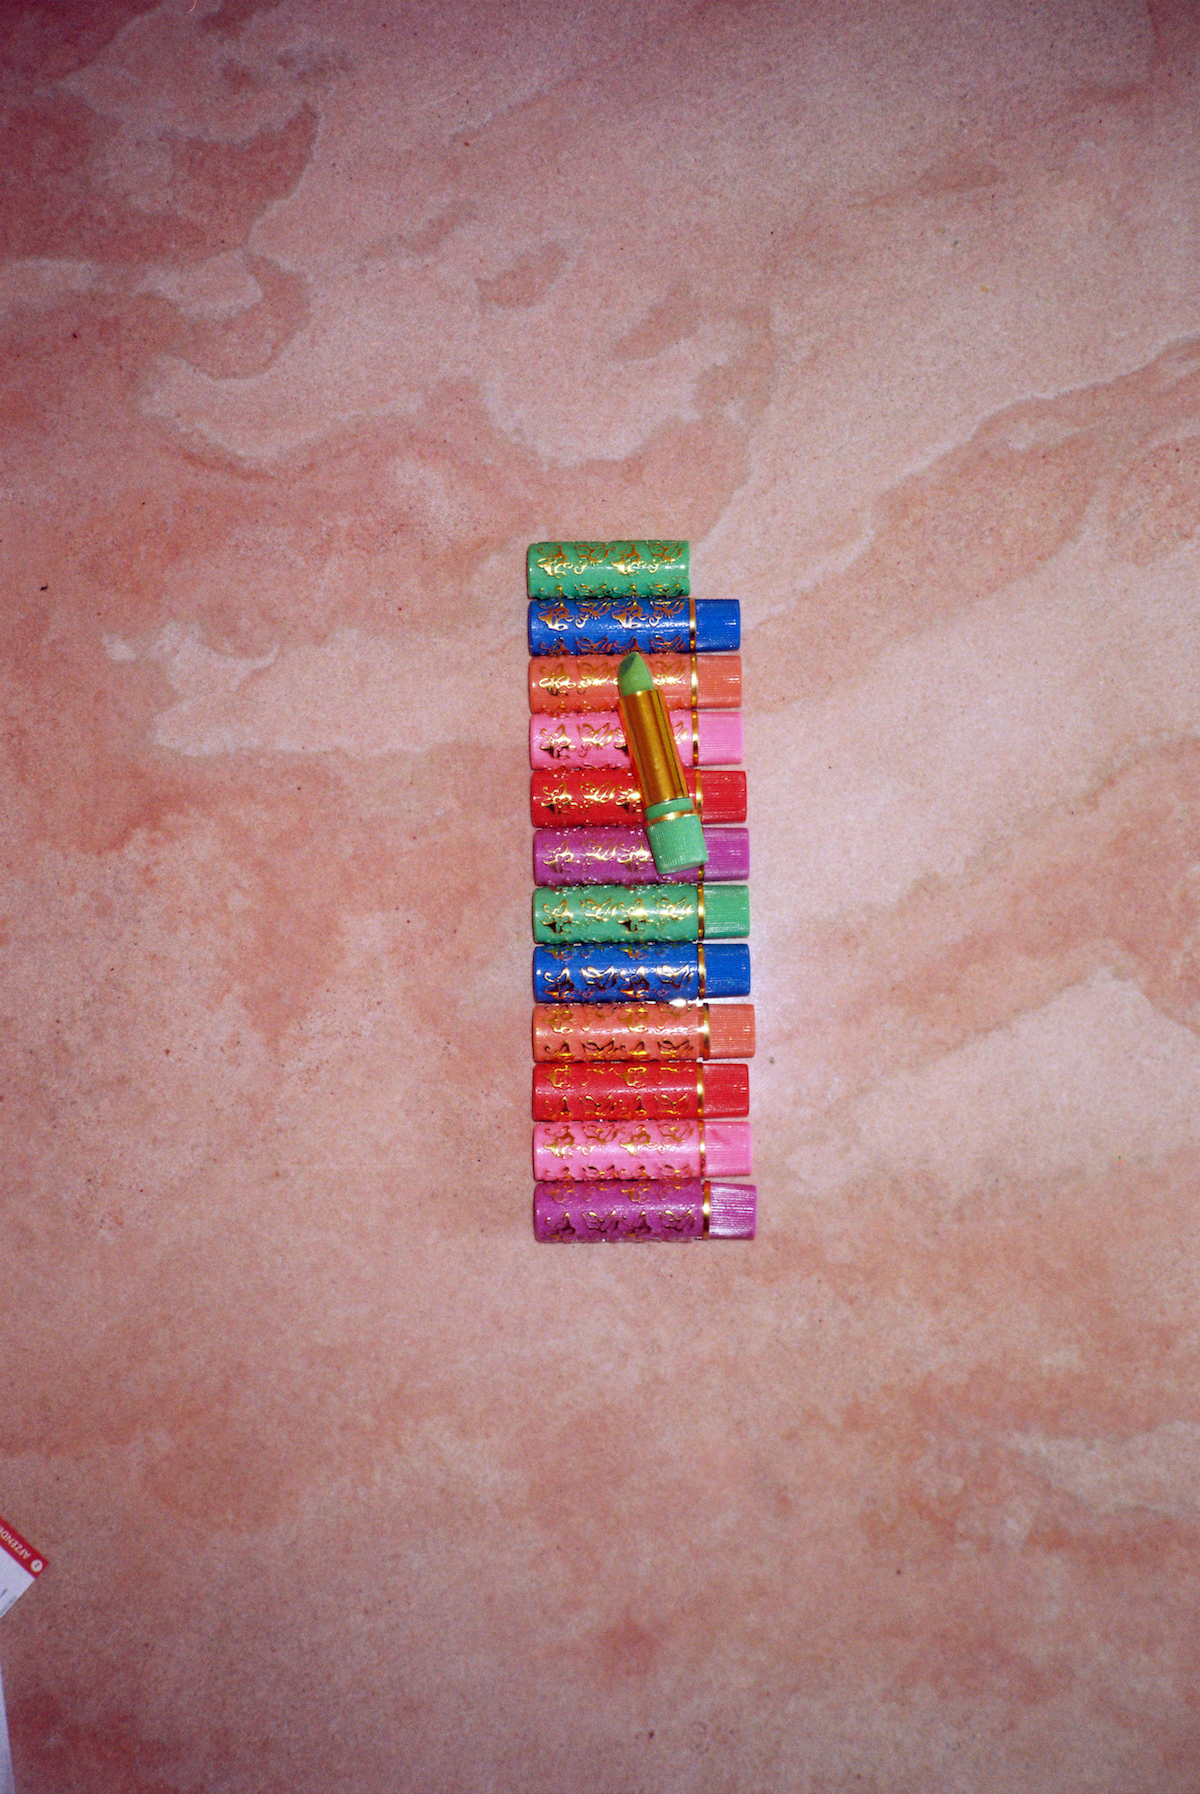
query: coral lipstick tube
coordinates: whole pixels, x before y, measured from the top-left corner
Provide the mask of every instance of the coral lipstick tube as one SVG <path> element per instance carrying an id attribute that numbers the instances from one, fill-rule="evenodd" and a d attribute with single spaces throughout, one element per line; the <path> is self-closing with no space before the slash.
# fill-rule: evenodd
<path id="1" fill-rule="evenodd" d="M 650 837 L 645 829 L 613 827 L 539 830 L 534 837 L 534 879 L 539 886 L 555 887 L 574 884 L 607 883 L 630 884 L 706 880 L 725 882 L 746 880 L 750 870 L 749 831 L 743 828 L 708 829 L 702 832 L 708 858 L 703 868 L 676 866 L 662 873 L 656 867 Z"/>
<path id="2" fill-rule="evenodd" d="M 630 755 L 619 713 L 599 712 L 547 717 L 533 716 L 530 720 L 530 764 L 535 770 L 559 767 L 583 767 L 630 768 Z M 672 711 L 668 715 L 676 748 L 684 765 L 703 766 L 741 761 L 744 745 L 743 720 L 739 711 Z"/>
<path id="3" fill-rule="evenodd" d="M 636 1003 L 632 1004 L 538 1004 L 533 1008 L 533 1056 L 536 1063 L 567 1061 L 600 1062 L 627 1060 L 689 1061 L 753 1057 L 755 1042 L 754 1006 L 742 1004 L 711 1004 Z"/>
<path id="4" fill-rule="evenodd" d="M 749 887 L 739 884 L 673 884 L 632 886 L 607 885 L 535 889 L 533 901 L 533 930 L 535 942 L 548 945 L 607 943 L 667 942 L 686 943 L 747 936 L 750 931 Z"/>
<path id="5" fill-rule="evenodd" d="M 533 1168 L 535 1178 L 542 1181 L 581 1181 L 748 1176 L 752 1171 L 751 1125 L 747 1120 L 569 1121 L 536 1124 L 533 1133 Z"/>
<path id="6" fill-rule="evenodd" d="M 535 1002 L 703 1001 L 709 998 L 740 998 L 750 994 L 750 950 L 746 944 L 714 942 L 704 944 L 598 945 L 535 948 L 533 958 L 533 993 Z"/>
<path id="7" fill-rule="evenodd" d="M 532 658 L 528 668 L 530 712 L 543 715 L 617 710 L 619 656 L 565 656 Z M 740 655 L 671 655 L 650 655 L 646 661 L 656 687 L 668 709 L 739 709 L 742 689 L 742 665 Z"/>
<path id="8" fill-rule="evenodd" d="M 753 1239 L 756 1225 L 756 1186 L 706 1178 L 677 1182 L 604 1181 L 591 1183 L 556 1181 L 536 1184 L 534 1196 L 534 1233 L 540 1243 L 576 1243 Z"/>
<path id="9" fill-rule="evenodd" d="M 591 1064 L 568 1062 L 533 1067 L 532 1112 L 534 1121 L 593 1120 L 617 1121 L 633 1119 L 665 1120 L 747 1116 L 749 1111 L 749 1068 L 743 1062 L 721 1061 L 681 1064 L 660 1061 L 639 1063 Z"/>
<path id="10" fill-rule="evenodd" d="M 618 656 L 636 650 L 650 655 L 735 652 L 740 646 L 740 604 L 735 600 L 694 600 L 689 597 L 627 599 L 555 597 L 530 603 L 528 610 L 529 653 L 536 657 L 551 655 Z"/>

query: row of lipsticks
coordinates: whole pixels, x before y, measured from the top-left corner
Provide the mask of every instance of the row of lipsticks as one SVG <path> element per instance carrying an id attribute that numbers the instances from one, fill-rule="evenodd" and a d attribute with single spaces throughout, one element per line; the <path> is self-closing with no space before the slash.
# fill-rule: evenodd
<path id="1" fill-rule="evenodd" d="M 753 1172 L 747 1059 L 754 1054 L 754 1009 L 733 999 L 751 994 L 746 774 L 729 766 L 743 757 L 739 604 L 692 598 L 686 541 L 533 543 L 528 552 L 531 803 L 534 839 L 533 1083 L 534 1235 L 547 1242 L 753 1238 L 757 1189 L 742 1180 Z"/>

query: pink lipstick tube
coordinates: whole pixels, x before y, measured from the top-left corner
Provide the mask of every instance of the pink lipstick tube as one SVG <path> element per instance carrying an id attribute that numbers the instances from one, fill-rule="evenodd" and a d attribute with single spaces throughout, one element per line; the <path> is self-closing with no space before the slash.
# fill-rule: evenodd
<path id="1" fill-rule="evenodd" d="M 538 1063 L 572 1060 L 585 1062 L 666 1060 L 689 1061 L 753 1057 L 755 1036 L 754 1006 L 746 1004 L 677 1004 L 667 1002 L 620 1004 L 536 1004 L 533 1009 L 533 1058 Z"/>
<path id="2" fill-rule="evenodd" d="M 753 1173 L 751 1123 L 740 1120 L 680 1120 L 612 1123 L 592 1121 L 536 1124 L 533 1139 L 533 1171 L 537 1181 L 561 1181 L 691 1179 L 709 1176 L 740 1178 Z"/>
<path id="3" fill-rule="evenodd" d="M 616 710 L 618 699 L 617 671 L 622 656 L 565 656 L 532 658 L 528 667 L 530 712 L 543 715 Z M 651 654 L 645 659 L 665 706 L 669 709 L 738 709 L 741 703 L 742 668 L 740 655 Z"/>
<path id="4" fill-rule="evenodd" d="M 630 768 L 630 756 L 618 712 L 596 712 L 547 717 L 535 715 L 530 718 L 530 765 L 536 771 L 563 767 Z M 717 710 L 693 712 L 672 710 L 669 714 L 676 746 L 684 766 L 704 766 L 741 761 L 744 745 L 742 712 Z"/>
<path id="5" fill-rule="evenodd" d="M 756 1225 L 756 1186 L 697 1178 L 683 1182 L 601 1181 L 587 1184 L 562 1181 L 537 1183 L 534 1195 L 534 1233 L 540 1243 L 571 1243 L 753 1239 Z"/>

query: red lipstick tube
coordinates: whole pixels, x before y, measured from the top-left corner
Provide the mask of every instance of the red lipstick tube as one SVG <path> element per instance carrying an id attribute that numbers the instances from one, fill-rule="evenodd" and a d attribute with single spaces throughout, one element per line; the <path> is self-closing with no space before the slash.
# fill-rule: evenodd
<path id="1" fill-rule="evenodd" d="M 535 827 L 642 823 L 644 806 L 633 769 L 569 769 L 537 770 L 531 774 L 531 818 Z M 747 774 L 737 770 L 684 768 L 685 782 L 703 823 L 745 822 L 747 812 Z"/>
<path id="2" fill-rule="evenodd" d="M 631 1119 L 661 1120 L 747 1116 L 749 1112 L 749 1071 L 745 1063 L 716 1061 L 678 1064 L 662 1061 L 636 1063 L 594 1064 L 565 1061 L 535 1066 L 533 1073 L 532 1114 L 535 1121 L 593 1120 L 616 1121 Z"/>

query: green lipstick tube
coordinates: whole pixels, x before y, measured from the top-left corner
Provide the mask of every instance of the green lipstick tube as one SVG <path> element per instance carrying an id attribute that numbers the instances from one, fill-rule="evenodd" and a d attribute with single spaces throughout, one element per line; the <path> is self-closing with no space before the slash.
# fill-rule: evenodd
<path id="1" fill-rule="evenodd" d="M 540 888 L 533 895 L 533 934 L 536 942 L 549 945 L 644 942 L 691 942 L 747 936 L 750 925 L 748 886 L 736 884 L 706 886 L 702 883 L 622 887 L 611 885 Z"/>
<path id="2" fill-rule="evenodd" d="M 688 541 L 638 540 L 599 542 L 539 542 L 530 545 L 526 554 L 529 599 L 568 598 L 678 597 L 690 595 L 689 548 Z"/>

